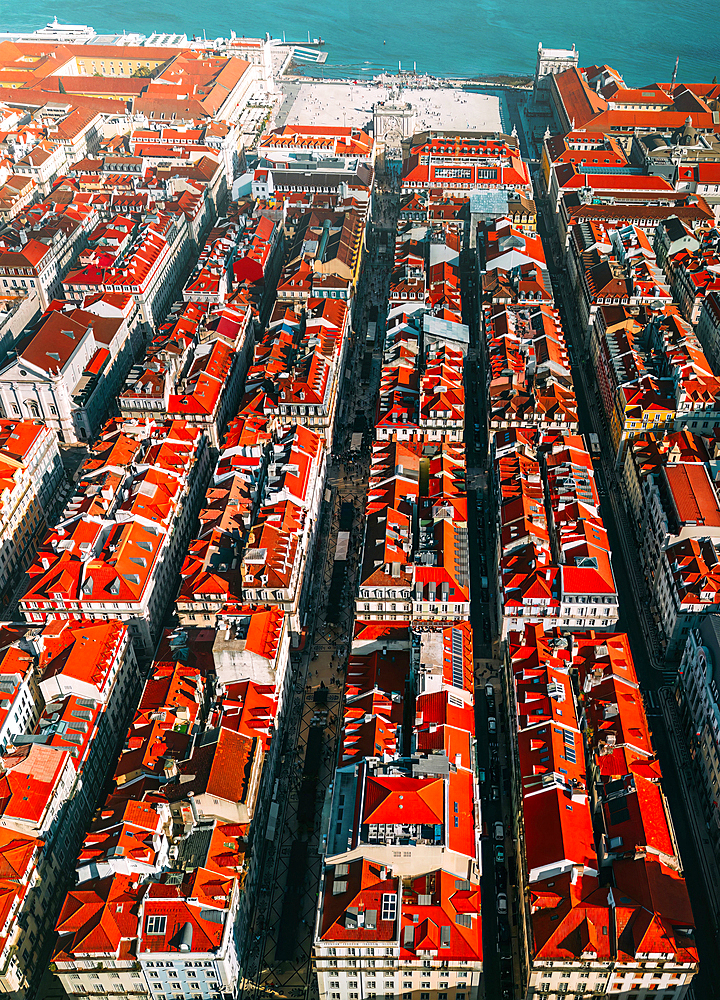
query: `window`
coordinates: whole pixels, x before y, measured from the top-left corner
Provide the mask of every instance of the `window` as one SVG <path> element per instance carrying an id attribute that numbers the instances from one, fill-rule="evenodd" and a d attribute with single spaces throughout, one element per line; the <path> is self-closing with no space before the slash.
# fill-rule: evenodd
<path id="1" fill-rule="evenodd" d="M 148 916 L 146 920 L 146 934 L 151 935 L 161 935 L 165 933 L 166 927 L 166 916 L 162 915 L 163 916 Z"/>
<path id="2" fill-rule="evenodd" d="M 397 907 L 397 898 L 394 894 L 388 893 L 383 893 L 382 898 L 382 903 L 381 920 L 395 920 Z"/>

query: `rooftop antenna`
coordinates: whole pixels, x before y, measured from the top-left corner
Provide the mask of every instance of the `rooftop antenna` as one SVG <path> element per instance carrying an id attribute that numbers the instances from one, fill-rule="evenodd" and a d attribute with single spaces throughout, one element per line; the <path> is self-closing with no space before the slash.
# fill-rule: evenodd
<path id="1" fill-rule="evenodd" d="M 679 55 L 676 59 L 675 66 L 673 72 L 671 86 L 671 95 L 675 86 L 676 80 L 679 61 Z"/>

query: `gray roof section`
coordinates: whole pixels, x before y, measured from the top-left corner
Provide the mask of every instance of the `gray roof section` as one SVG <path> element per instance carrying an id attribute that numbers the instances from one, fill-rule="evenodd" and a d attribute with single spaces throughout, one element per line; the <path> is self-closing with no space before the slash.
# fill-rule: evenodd
<path id="1" fill-rule="evenodd" d="M 469 327 L 464 324 L 454 322 L 436 317 L 426 313 L 423 317 L 423 328 L 426 346 L 429 340 L 442 340 L 447 341 L 448 345 L 466 352 L 469 345 Z"/>
<path id="2" fill-rule="evenodd" d="M 502 216 L 508 212 L 508 196 L 506 192 L 490 190 L 474 191 L 470 193 L 470 210 L 471 214 L 476 214 Z"/>

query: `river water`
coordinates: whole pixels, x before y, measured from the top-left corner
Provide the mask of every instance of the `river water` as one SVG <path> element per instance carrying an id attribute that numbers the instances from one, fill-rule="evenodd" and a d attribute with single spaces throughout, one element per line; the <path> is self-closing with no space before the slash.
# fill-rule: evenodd
<path id="1" fill-rule="evenodd" d="M 242 3 L 219 0 L 205 6 L 183 0 L 115 0 L 111 3 L 94 0 L 27 0 L 14 4 L 7 0 L 0 4 L 0 30 L 32 30 L 44 26 L 55 14 L 61 22 L 90 24 L 99 32 L 137 31 L 146 34 L 159 31 L 227 37 L 233 28 L 239 35 L 258 36 L 267 33 L 293 41 L 306 40 L 308 35 L 324 38 L 329 55 L 324 75 L 364 76 L 385 69 L 411 69 L 415 62 L 418 72 L 472 77 L 503 73 L 532 74 L 539 40 L 549 47 L 570 47 L 574 42 L 580 53 L 580 64 L 608 63 L 622 74 L 630 87 L 670 81 L 676 57 L 680 57 L 678 81 L 707 83 L 720 73 L 720 20 L 712 4 L 698 0 L 618 0 L 590 4 L 574 0 L 514 1 L 503 0 L 351 0 L 312 4 L 304 0 L 246 0 Z"/>

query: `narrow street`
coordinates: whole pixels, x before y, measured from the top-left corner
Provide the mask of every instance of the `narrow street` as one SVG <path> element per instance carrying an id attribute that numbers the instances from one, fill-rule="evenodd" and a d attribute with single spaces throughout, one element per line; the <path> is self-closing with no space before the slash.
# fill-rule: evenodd
<path id="1" fill-rule="evenodd" d="M 372 306 L 379 306 L 381 313 L 386 303 L 392 254 L 378 254 L 379 234 L 374 225 L 369 239 L 354 311 L 354 345 L 348 359 L 338 407 L 337 429 L 327 476 L 325 497 L 314 565 L 316 569 L 308 605 L 306 648 L 293 658 L 294 700 L 284 733 L 274 800 L 278 805 L 277 821 L 257 850 L 262 850 L 259 890 L 242 993 L 248 1000 L 266 997 L 317 998 L 317 982 L 312 963 L 312 944 L 323 852 L 322 811 L 326 793 L 333 776 L 342 724 L 344 675 L 351 644 L 357 574 L 362 551 L 365 500 L 370 466 L 369 435 L 360 450 L 350 451 L 355 417 L 365 417 L 371 427 L 380 374 L 381 340 L 379 333 L 369 379 L 362 378 L 368 315 Z M 379 193 L 376 223 L 394 233 L 398 207 L 398 196 L 386 190 Z M 340 595 L 336 592 L 338 577 L 334 556 L 342 519 L 350 539 Z"/>

